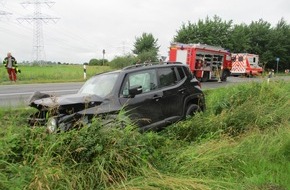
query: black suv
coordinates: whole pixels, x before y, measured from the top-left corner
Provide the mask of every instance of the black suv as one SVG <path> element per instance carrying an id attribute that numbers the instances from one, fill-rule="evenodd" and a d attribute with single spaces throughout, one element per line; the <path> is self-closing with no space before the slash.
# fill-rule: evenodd
<path id="1" fill-rule="evenodd" d="M 58 130 L 67 130 L 87 124 L 90 124 L 95 117 L 104 118 L 109 115 L 116 116 L 121 110 L 125 110 L 124 113 L 139 127 L 141 131 L 152 130 L 158 130 L 172 123 L 183 119 L 193 114 L 198 111 L 205 111 L 205 99 L 198 80 L 192 75 L 188 67 L 184 64 L 172 63 L 165 63 L 156 65 L 149 64 L 135 65 L 127 67 L 121 70 L 99 74 L 94 76 L 87 81 L 76 94 L 57 97 L 53 97 L 48 94 L 37 92 L 31 97 L 29 106 L 39 109 L 36 113 L 30 116 L 29 123 L 33 126 L 37 124 L 46 125 L 48 130 L 51 132 Z"/>

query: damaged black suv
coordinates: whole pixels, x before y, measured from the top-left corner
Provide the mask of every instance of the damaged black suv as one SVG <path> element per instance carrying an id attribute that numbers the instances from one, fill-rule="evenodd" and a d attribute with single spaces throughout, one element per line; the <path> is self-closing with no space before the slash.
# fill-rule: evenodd
<path id="1" fill-rule="evenodd" d="M 124 113 L 139 127 L 141 131 L 154 130 L 159 130 L 168 125 L 183 119 L 193 114 L 198 111 L 205 111 L 205 99 L 198 80 L 194 77 L 186 65 L 177 63 L 166 63 L 155 65 L 149 64 L 135 65 L 127 67 L 121 70 L 98 74 L 89 79 L 76 94 L 54 97 L 48 94 L 37 92 L 31 97 L 29 105 L 39 110 L 29 117 L 29 122 L 31 126 L 42 125 L 46 126 L 49 132 L 54 132 L 60 130 L 68 130 L 85 126 L 90 124 L 94 118 L 106 118 L 106 116 L 117 116 L 120 110 L 125 110 Z"/>

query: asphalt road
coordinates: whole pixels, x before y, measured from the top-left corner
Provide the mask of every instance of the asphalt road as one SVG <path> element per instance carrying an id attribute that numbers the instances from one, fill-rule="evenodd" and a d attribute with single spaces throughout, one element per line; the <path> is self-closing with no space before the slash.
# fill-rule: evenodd
<path id="1" fill-rule="evenodd" d="M 30 98 L 34 92 L 38 91 L 51 94 L 58 96 L 67 94 L 71 94 L 75 93 L 79 90 L 83 83 L 51 83 L 47 84 L 22 84 L 0 85 L 0 107 L 8 107 L 12 106 L 13 107 L 27 105 Z"/>
<path id="2" fill-rule="evenodd" d="M 71 94 L 75 93 L 79 90 L 83 83 L 79 82 L 80 83 L 60 83 L 38 84 L 22 84 L 0 85 L 0 107 L 12 107 L 23 106 L 28 105 L 28 102 L 31 96 L 34 92 L 38 91 L 51 94 L 58 96 L 67 94 Z M 210 89 L 229 86 L 243 83 L 252 82 L 254 81 L 259 82 L 267 80 L 266 78 L 248 78 L 232 77 L 228 77 L 228 80 L 225 82 L 219 83 L 216 81 L 211 81 L 202 83 L 202 89 Z M 275 77 L 270 80 L 290 80 L 290 76 L 285 77 Z"/>

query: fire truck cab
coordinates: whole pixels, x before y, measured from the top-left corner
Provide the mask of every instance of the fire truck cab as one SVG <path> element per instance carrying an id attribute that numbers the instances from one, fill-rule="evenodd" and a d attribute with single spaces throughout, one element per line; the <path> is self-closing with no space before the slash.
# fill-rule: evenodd
<path id="1" fill-rule="evenodd" d="M 180 62 L 188 65 L 191 71 L 196 77 L 199 80 L 203 82 L 210 80 L 226 81 L 227 77 L 230 75 L 231 65 L 231 57 L 229 52 L 221 47 L 217 47 L 204 44 L 192 44 L 172 43 L 170 47 L 169 54 L 169 62 Z"/>
<path id="2" fill-rule="evenodd" d="M 239 76 L 242 75 L 250 77 L 253 76 L 261 75 L 263 71 L 263 68 L 259 66 L 259 56 L 255 54 L 243 53 L 233 53 L 232 56 L 232 65 L 231 74 L 235 76 Z"/>

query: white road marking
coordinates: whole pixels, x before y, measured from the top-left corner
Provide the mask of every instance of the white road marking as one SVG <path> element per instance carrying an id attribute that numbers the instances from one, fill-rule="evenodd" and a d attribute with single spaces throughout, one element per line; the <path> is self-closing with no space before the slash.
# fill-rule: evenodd
<path id="1" fill-rule="evenodd" d="M 0 96 L 9 96 L 22 95 L 26 95 L 33 94 L 35 91 L 31 92 L 27 92 L 13 93 L 0 93 Z M 51 91 L 40 91 L 43 93 L 51 93 L 66 92 L 75 92 L 79 90 L 77 89 L 73 90 L 65 90 Z"/>

